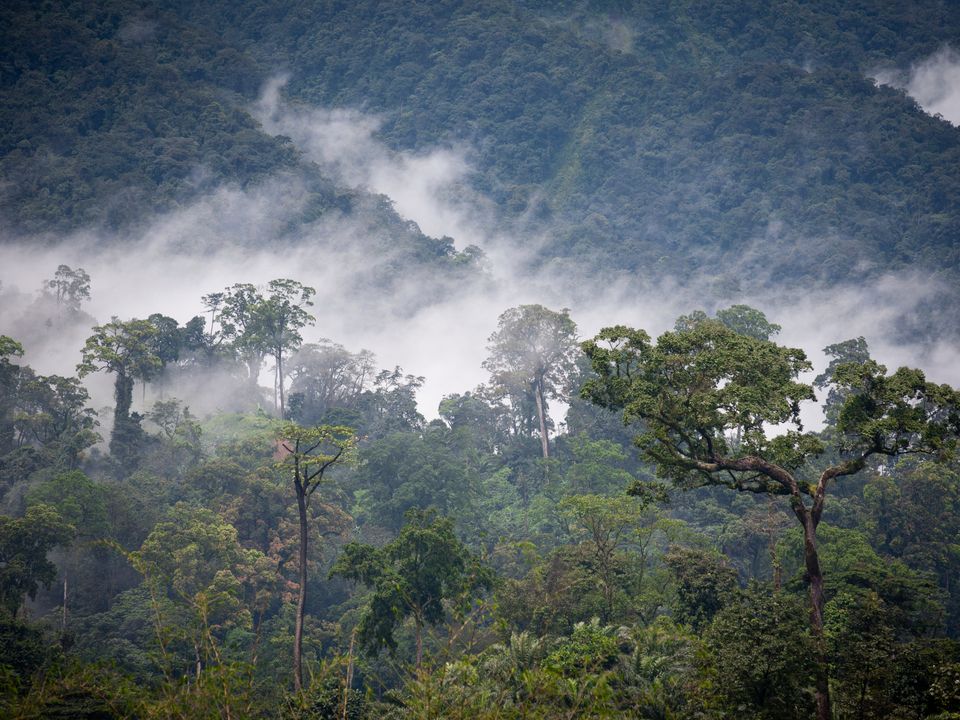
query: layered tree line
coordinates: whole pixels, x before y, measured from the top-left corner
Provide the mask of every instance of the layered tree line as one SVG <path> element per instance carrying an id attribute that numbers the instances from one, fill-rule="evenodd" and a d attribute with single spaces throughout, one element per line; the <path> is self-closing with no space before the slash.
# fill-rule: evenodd
<path id="1" fill-rule="evenodd" d="M 378 138 L 394 150 L 415 153 L 450 145 L 470 149 L 473 188 L 492 201 L 504 222 L 546 237 L 539 259 L 566 258 L 580 267 L 656 278 L 702 270 L 728 298 L 748 272 L 775 280 L 820 279 L 825 267 L 846 263 L 883 272 L 922 265 L 956 277 L 960 133 L 952 124 L 924 113 L 909 96 L 871 81 L 880 74 L 901 74 L 956 40 L 960 17 L 955 3 L 927 0 L 892 3 L 720 1 L 707 8 L 687 0 L 628 3 L 512 0 L 478 5 L 460 0 L 332 3 L 255 0 L 197 3 L 169 0 L 144 5 L 130 0 L 34 3 L 17 0 L 0 7 L 0 43 L 5 49 L 0 79 L 5 101 L 0 109 L 0 207 L 11 234 L 35 238 L 49 232 L 88 228 L 129 233 L 158 212 L 173 211 L 224 185 L 252 190 L 296 177 L 306 199 L 277 230 L 277 247 L 331 217 L 347 217 L 375 230 L 366 241 L 373 251 L 402 249 L 411 262 L 453 260 L 451 249 L 406 226 L 381 198 L 333 182 L 329 169 L 309 164 L 287 137 L 266 134 L 250 112 L 260 88 L 278 68 L 293 70 L 284 96 L 312 107 L 364 109 L 380 120 Z"/>
<path id="2" fill-rule="evenodd" d="M 806 352 L 776 343 L 780 327 L 748 305 L 688 313 L 655 341 L 642 330 L 617 325 L 583 341 L 569 312 L 530 304 L 507 309 L 492 326 L 486 357 L 477 357 L 490 382 L 446 397 L 428 423 L 415 402 L 423 379 L 329 340 L 306 344 L 313 289 L 279 278 L 263 286 L 238 283 L 196 299 L 207 312 L 183 324 L 163 314 L 93 323 L 75 376 L 39 375 L 23 360 L 28 348 L 12 337 L 0 336 L 0 707 L 7 718 L 277 718 L 951 718 L 960 713 L 960 553 L 960 472 L 955 453 L 960 431 L 960 394 L 908 367 L 890 371 L 872 358 L 865 338 L 839 339 L 824 350 L 831 362 L 811 384 Z M 61 266 L 45 288 L 48 311 L 80 314 L 95 285 L 83 270 Z M 181 391 L 198 378 L 217 383 L 237 411 L 191 411 Z M 81 378 L 104 373 L 114 385 L 112 406 L 95 411 Z M 798 413 L 809 404 L 823 405 L 823 428 L 804 428 Z"/>

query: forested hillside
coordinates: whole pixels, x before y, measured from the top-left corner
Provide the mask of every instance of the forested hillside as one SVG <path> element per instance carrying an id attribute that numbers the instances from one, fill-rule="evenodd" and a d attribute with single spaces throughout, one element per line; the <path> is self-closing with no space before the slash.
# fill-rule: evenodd
<path id="1" fill-rule="evenodd" d="M 904 69 L 958 35 L 960 12 L 951 3 L 716 3 L 707 10 L 684 2 L 666 3 L 275 3 L 258 1 L 239 3 L 8 4 L 4 10 L 3 173 L 8 179 L 4 212 L 22 232 L 44 231 L 97 222 L 120 227 L 225 180 L 247 184 L 296 164 L 296 150 L 281 138 L 265 137 L 246 111 L 266 77 L 289 72 L 288 96 L 316 106 L 358 108 L 381 117 L 380 137 L 395 149 L 419 150 L 449 143 L 467 145 L 476 163 L 473 183 L 520 232 L 550 233 L 543 257 L 568 256 L 591 268 L 622 267 L 645 274 L 685 274 L 705 268 L 729 281 L 745 270 L 775 281 L 790 277 L 820 278 L 838 262 L 889 271 L 918 263 L 931 269 L 957 269 L 958 130 L 922 112 L 905 94 L 870 81 L 880 69 Z M 317 181 L 317 212 L 337 207 L 336 191 Z"/>
<path id="2" fill-rule="evenodd" d="M 960 716 L 960 411 L 956 304 L 960 299 L 960 129 L 887 82 L 909 87 L 919 63 L 946 57 L 960 32 L 960 5 L 951 2 L 629 1 L 340 1 L 8 0 L 0 19 L 0 716 L 21 719 L 529 720 L 627 718 L 686 720 L 957 720 Z"/>
<path id="3" fill-rule="evenodd" d="M 8 718 L 500 718 L 953 717 L 960 708 L 960 599 L 955 580 L 960 569 L 960 476 L 955 455 L 960 428 L 960 394 L 905 367 L 892 373 L 874 361 L 862 337 L 827 347 L 831 364 L 810 386 L 798 377 L 810 366 L 803 351 L 774 342 L 781 329 L 748 305 L 685 315 L 654 343 L 644 331 L 615 326 L 579 346 L 574 318 L 536 304 L 504 311 L 482 361 L 489 382 L 447 396 L 429 423 L 417 408 L 415 393 L 424 380 L 364 351 L 301 339 L 313 322 L 313 288 L 280 278 L 263 287 L 239 283 L 202 297 L 210 315 L 181 324 L 162 313 L 93 326 L 74 376 L 41 375 L 22 362 L 19 342 L 0 336 L 0 492 L 1 707 Z M 84 271 L 63 266 L 36 307 L 54 327 L 82 314 L 92 285 Z M 114 386 L 114 405 L 95 411 L 82 381 L 104 374 Z M 196 416 L 187 405 L 213 386 L 233 409 Z M 827 424 L 821 432 L 803 431 L 799 405 L 823 402 Z M 273 389 L 262 386 L 263 369 L 272 370 Z"/>

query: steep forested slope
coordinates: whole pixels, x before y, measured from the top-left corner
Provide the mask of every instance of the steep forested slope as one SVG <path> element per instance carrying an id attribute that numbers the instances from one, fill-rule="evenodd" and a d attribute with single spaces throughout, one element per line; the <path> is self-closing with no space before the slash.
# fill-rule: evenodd
<path id="1" fill-rule="evenodd" d="M 716 261 L 786 274 L 818 275 L 839 258 L 895 267 L 917 261 L 956 268 L 959 132 L 944 122 L 928 116 L 900 92 L 875 86 L 867 77 L 878 68 L 909 65 L 954 36 L 960 22 L 957 8 L 941 3 L 712 3 L 708 9 L 693 3 L 432 3 L 270 4 L 251 2 L 233 16 L 253 53 L 292 71 L 290 94 L 312 104 L 357 106 L 383 115 L 382 136 L 397 148 L 418 148 L 446 141 L 468 143 L 477 150 L 477 186 L 514 214 L 530 211 L 536 224 L 553 215 L 556 241 L 546 249 L 602 267 L 626 262 L 630 269 L 682 272 Z M 201 25 L 223 17 L 216 7 L 183 7 L 179 11 Z"/>
<path id="2" fill-rule="evenodd" d="M 2 169 L 7 182 L 5 210 L 25 231 L 69 227 L 91 221 L 122 223 L 127 214 L 167 207 L 212 182 L 230 180 L 247 183 L 297 162 L 295 151 L 281 138 L 266 137 L 244 111 L 265 77 L 280 70 L 291 73 L 288 96 L 318 106 L 359 108 L 381 117 L 380 137 L 394 148 L 416 150 L 454 142 L 472 148 L 476 188 L 496 201 L 504 218 L 529 231 L 549 230 L 548 256 L 567 256 L 595 268 L 619 267 L 648 274 L 684 274 L 701 268 L 732 281 L 745 269 L 773 278 L 821 276 L 839 261 L 889 270 L 915 264 L 957 270 L 956 234 L 960 229 L 960 130 L 921 111 L 913 100 L 868 78 L 879 69 L 906 66 L 936 50 L 960 30 L 960 9 L 936 0 L 897 4 L 761 2 L 690 3 L 356 2 L 133 3 L 116 0 L 90 8 L 80 4 L 6 9 L 5 114 Z"/>
<path id="3" fill-rule="evenodd" d="M 0 29 L 3 54 L 0 154 L 2 160 L 4 213 L 15 228 L 28 232 L 65 229 L 87 224 L 125 225 L 149 211 L 167 209 L 218 182 L 228 180 L 247 182 L 293 164 L 296 152 L 281 140 L 265 136 L 239 105 L 256 90 L 261 79 L 250 60 L 209 33 L 185 26 L 170 15 L 122 1 L 101 3 L 4 4 Z"/>
<path id="4" fill-rule="evenodd" d="M 241 47 L 221 38 L 219 28 L 192 24 L 151 3 L 109 0 L 99 3 L 8 3 L 0 11 L 0 85 L 4 101 L 0 106 L 0 214 L 5 230 L 2 240 L 89 228 L 100 231 L 105 239 L 126 240 L 155 215 L 182 207 L 226 184 L 248 190 L 279 178 L 279 194 L 296 195 L 269 237 L 245 238 L 259 245 L 280 242 L 299 242 L 330 215 L 351 221 L 352 239 L 378 258 L 390 253 L 395 267 L 465 268 L 474 255 L 458 256 L 448 238 L 438 240 L 425 236 L 418 227 L 399 217 L 388 200 L 360 189 L 339 187 L 312 164 L 304 160 L 288 138 L 269 136 L 248 111 L 268 76 Z"/>

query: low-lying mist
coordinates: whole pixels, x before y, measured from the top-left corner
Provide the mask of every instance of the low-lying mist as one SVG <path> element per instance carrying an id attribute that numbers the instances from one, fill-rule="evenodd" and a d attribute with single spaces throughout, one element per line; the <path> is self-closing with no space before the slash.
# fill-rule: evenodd
<path id="1" fill-rule="evenodd" d="M 947 294 L 945 282 L 922 275 L 839 274 L 834 282 L 771 285 L 755 275 L 745 277 L 738 292 L 714 287 L 706 270 L 700 277 L 638 278 L 612 271 L 598 278 L 563 260 L 531 269 L 531 251 L 546 237 L 513 237 L 495 217 L 490 204 L 468 187 L 470 149 L 445 147 L 417 155 L 392 152 L 376 139 L 376 120 L 355 111 L 289 107 L 279 99 L 280 80 L 268 87 L 256 110 L 267 131 L 290 136 L 302 151 L 342 185 L 361 186 L 389 196 L 398 212 L 433 236 L 450 235 L 459 249 L 474 243 L 487 253 L 483 271 L 454 277 L 425 264 L 420 270 L 399 264 L 384 242 L 368 243 L 371 228 L 356 217 L 336 212 L 291 231 L 308 198 L 301 180 L 292 173 L 251 188 L 223 187 L 177 211 L 151 219 L 136 238 L 104 237 L 88 231 L 46 242 L 24 240 L 0 244 L 0 333 L 13 336 L 26 346 L 26 361 L 41 373 L 72 374 L 92 323 L 163 313 L 182 323 L 205 312 L 200 297 L 236 283 L 263 284 L 274 278 L 291 278 L 315 288 L 315 326 L 303 330 L 306 343 L 326 337 L 354 351 L 370 349 L 380 365 L 427 378 L 419 394 L 421 412 L 432 418 L 443 395 L 469 390 L 488 378 L 482 367 L 488 339 L 504 309 L 528 302 L 569 309 L 582 337 L 589 337 L 603 326 L 621 323 L 644 328 L 653 335 L 672 327 L 675 317 L 701 307 L 709 312 L 736 303 L 752 304 L 784 328 L 777 341 L 805 349 L 820 370 L 826 363 L 821 351 L 825 345 L 863 335 L 876 358 L 892 367 L 907 364 L 923 367 L 934 381 L 960 384 L 957 349 L 948 332 L 918 344 L 904 341 L 903 325 Z M 91 277 L 91 298 L 76 321 L 58 321 L 37 292 L 60 264 L 84 268 Z M 197 387 L 165 388 L 165 394 L 182 396 L 197 413 L 230 408 L 230 398 L 218 398 L 214 378 Z M 89 377 L 96 407 L 113 404 L 109 382 Z M 806 420 L 816 422 L 815 408 Z M 285 242 L 273 242 L 283 232 Z"/>
<path id="2" fill-rule="evenodd" d="M 954 125 L 960 125 L 960 53 L 948 46 L 944 46 L 932 55 L 913 65 L 907 70 L 879 70 L 874 74 L 878 83 L 902 89 L 915 99 L 926 112 L 932 115 L 938 115 Z"/>

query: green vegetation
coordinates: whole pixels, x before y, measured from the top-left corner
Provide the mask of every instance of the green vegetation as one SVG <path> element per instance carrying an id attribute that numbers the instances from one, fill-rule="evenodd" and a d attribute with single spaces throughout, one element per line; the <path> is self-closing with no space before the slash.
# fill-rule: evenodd
<path id="1" fill-rule="evenodd" d="M 575 358 L 576 325 L 568 313 L 530 305 L 504 311 L 486 364 L 501 388 L 480 387 L 443 400 L 440 419 L 426 423 L 413 397 L 422 380 L 396 369 L 377 372 L 375 357 L 328 342 L 296 350 L 274 379 L 296 388 L 289 408 L 297 423 L 257 410 L 277 389 L 259 387 L 260 370 L 271 360 L 238 310 L 208 294 L 206 301 L 220 313 L 186 345 L 182 326 L 153 319 L 96 326 L 85 352 L 117 375 L 146 357 L 155 400 L 149 412 L 134 413 L 132 394 L 115 395 L 138 430 L 136 440 L 96 447 L 95 416 L 77 379 L 39 376 L 22 363 L 19 343 L 2 338 L 4 396 L 3 513 L 0 517 L 0 707 L 10 717 L 71 716 L 174 718 L 435 718 L 672 717 L 676 718 L 949 717 L 960 701 L 953 682 L 960 662 L 957 537 L 960 472 L 953 452 L 960 436 L 960 396 L 905 367 L 887 374 L 860 337 L 825 348 L 835 362 L 815 381 L 825 400 L 826 426 L 818 433 L 797 427 L 799 402 L 813 400 L 813 387 L 796 379 L 808 366 L 803 351 L 770 341 L 780 329 L 749 305 L 687 314 L 654 344 L 643 331 L 612 327 L 582 345 L 586 357 Z M 208 379 L 212 373 L 247 409 L 196 418 L 175 396 L 195 372 Z M 553 426 L 546 457 L 534 401 L 538 371 L 551 397 L 569 407 L 565 423 Z M 225 295 L 271 306 L 271 290 L 300 287 L 280 279 L 263 288 L 234 284 Z M 625 413 L 629 432 L 618 429 L 616 411 Z M 347 417 L 354 426 L 322 424 Z M 164 327 L 172 344 L 155 342 Z"/>
<path id="2" fill-rule="evenodd" d="M 0 242 L 32 248 L 90 241 L 103 259 L 125 242 L 164 245 L 167 227 L 222 197 L 278 207 L 261 233 L 244 230 L 250 215 L 226 218 L 212 240 L 238 252 L 297 259 L 302 282 L 280 276 L 260 286 L 225 277 L 195 292 L 203 313 L 183 322 L 180 299 L 158 294 L 156 311 L 136 319 L 117 297 L 103 322 L 87 314 L 96 284 L 83 268 L 60 264 L 31 305 L 19 290 L 2 289 L 26 310 L 0 329 L 0 716 L 15 718 L 506 720 L 567 718 L 957 720 L 960 711 L 960 392 L 906 366 L 891 371 L 872 358 L 865 337 L 828 339 L 826 369 L 814 378 L 806 349 L 778 344 L 792 331 L 735 299 L 919 272 L 945 291 L 895 332 L 954 337 L 960 270 L 960 130 L 870 77 L 926 59 L 960 33 L 960 6 L 935 0 L 894 3 L 776 0 L 402 2 L 13 0 L 0 6 Z M 592 297 L 672 282 L 696 288 L 704 300 L 654 341 L 644 330 L 616 325 L 583 342 L 570 311 L 531 303 L 505 309 L 474 366 L 490 379 L 442 398 L 437 409 L 417 406 L 426 379 L 366 350 L 305 336 L 355 299 L 392 301 L 386 323 L 486 280 L 482 251 L 451 237 L 429 238 L 384 196 L 353 186 L 354 174 L 310 159 L 288 137 L 268 135 L 255 117 L 258 93 L 283 71 L 280 109 L 350 109 L 374 120 L 376 150 L 398 162 L 443 148 L 464 152 L 470 171 L 440 193 L 496 226 L 477 230 L 523 243 L 515 278 L 540 267 Z M 47 354 L 80 352 L 75 375 L 42 374 Z M 203 244 L 204 223 L 189 221 L 171 245 Z M 814 430 L 799 420 L 818 404 L 824 411 Z"/>
<path id="3" fill-rule="evenodd" d="M 683 277 L 700 270 L 719 291 L 790 279 L 823 279 L 829 268 L 856 266 L 871 274 L 922 265 L 954 278 L 960 264 L 954 239 L 960 229 L 960 135 L 954 126 L 925 114 L 904 93 L 870 81 L 879 70 L 905 70 L 956 37 L 960 24 L 958 8 L 934 0 L 888 3 L 717 2 L 707 8 L 689 2 L 639 3 L 419 2 L 162 2 L 146 8 L 127 0 L 96 3 L 7 3 L 2 11 L 3 91 L 0 172 L 5 179 L 3 213 L 20 234 L 89 226 L 131 228 L 157 211 L 173 209 L 225 183 L 253 189 L 269 178 L 300 176 L 310 200 L 273 242 L 290 239 L 322 217 L 345 213 L 404 247 L 412 263 L 431 263 L 451 250 L 407 227 L 380 198 L 336 186 L 282 137 L 268 137 L 248 112 L 259 88 L 278 68 L 289 72 L 288 99 L 328 108 L 360 108 L 380 118 L 378 137 L 394 149 L 414 152 L 453 144 L 469 146 L 475 169 L 469 180 L 518 234 L 550 232 L 538 255 L 585 269 Z"/>

